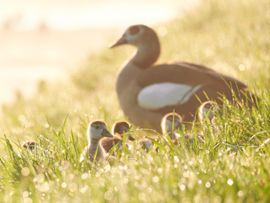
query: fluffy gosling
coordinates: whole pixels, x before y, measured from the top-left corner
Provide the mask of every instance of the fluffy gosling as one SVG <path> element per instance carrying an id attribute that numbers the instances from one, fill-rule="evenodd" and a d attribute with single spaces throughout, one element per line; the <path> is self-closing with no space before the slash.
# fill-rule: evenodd
<path id="1" fill-rule="evenodd" d="M 120 122 L 115 122 L 112 128 L 112 134 L 115 136 L 111 137 L 108 137 L 104 138 L 101 140 L 101 144 L 105 151 L 108 152 L 116 145 L 118 150 L 122 148 L 124 135 L 125 137 L 126 135 L 126 140 L 129 141 L 133 141 L 135 140 L 129 132 L 131 127 L 129 123 L 125 121 L 118 121 Z M 127 147 L 129 147 L 128 144 Z"/>
<path id="2" fill-rule="evenodd" d="M 169 113 L 167 113 L 162 119 L 161 123 L 161 127 L 163 136 L 169 136 L 171 140 L 174 144 L 179 144 L 179 140 L 181 136 L 179 133 L 179 131 L 181 131 L 183 127 L 183 123 L 182 125 L 183 120 L 181 116 L 177 113 L 173 112 Z M 194 140 L 194 135 L 185 133 L 183 136 L 186 141 L 193 142 Z M 202 142 L 204 141 L 202 136 L 199 134 L 198 133 L 197 137 L 200 142 Z"/>
<path id="3" fill-rule="evenodd" d="M 105 122 L 97 120 L 90 123 L 87 130 L 87 135 L 88 145 L 84 150 L 81 156 L 80 160 L 81 162 L 86 159 L 91 161 L 91 162 L 103 160 L 106 158 L 106 153 L 101 144 L 100 140 L 105 137 L 113 137 L 113 135 L 109 132 L 105 123 Z"/>
<path id="4" fill-rule="evenodd" d="M 180 136 L 178 133 L 178 131 L 182 129 L 182 117 L 178 114 L 174 112 L 170 113 L 168 113 L 163 117 L 161 121 L 161 126 L 162 134 L 166 139 L 166 136 L 170 137 L 171 141 L 175 144 L 178 144 L 178 139 L 179 141 Z M 151 139 L 147 138 L 144 138 L 139 141 L 139 142 L 141 146 L 144 150 L 149 151 L 153 146 L 153 142 Z M 186 135 L 185 136 L 186 138 Z"/>
<path id="5" fill-rule="evenodd" d="M 203 124 L 203 122 L 208 121 L 210 122 L 211 129 L 213 134 L 219 133 L 218 132 L 218 126 L 216 124 L 217 114 L 221 113 L 220 112 L 220 108 L 218 104 L 216 102 L 212 101 L 207 101 L 203 103 L 202 103 L 199 108 L 198 113 L 198 117 L 201 124 Z"/>
<path id="6" fill-rule="evenodd" d="M 168 113 L 162 118 L 161 123 L 161 127 L 163 136 L 169 136 L 173 142 L 176 142 L 180 137 L 181 136 L 177 133 L 182 129 L 182 121 L 183 121 L 181 116 L 177 113 L 173 112 L 169 113 Z"/>
<path id="7" fill-rule="evenodd" d="M 220 109 L 217 103 L 213 101 L 207 101 L 203 103 L 202 103 L 199 108 L 198 113 L 199 120 L 201 123 L 207 119 L 209 120 L 211 124 L 213 124 L 217 114 L 220 110 Z"/>

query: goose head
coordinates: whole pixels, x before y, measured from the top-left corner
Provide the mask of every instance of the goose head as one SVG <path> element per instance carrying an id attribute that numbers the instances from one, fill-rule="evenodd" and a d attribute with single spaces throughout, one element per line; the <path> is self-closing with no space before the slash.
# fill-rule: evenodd
<path id="1" fill-rule="evenodd" d="M 162 133 L 163 135 L 167 135 L 173 140 L 175 140 L 179 138 L 179 135 L 177 133 L 182 127 L 182 117 L 178 114 L 174 112 L 166 114 L 162 119 L 161 124 Z"/>
<path id="2" fill-rule="evenodd" d="M 133 137 L 132 136 L 129 131 L 130 131 L 131 126 L 128 122 L 124 121 L 117 121 L 119 122 L 115 122 L 113 126 L 112 131 L 114 135 L 118 135 L 122 137 L 125 135 L 126 135 L 128 140 L 133 141 L 136 139 Z"/>
<path id="3" fill-rule="evenodd" d="M 109 132 L 105 123 L 105 122 L 97 120 L 98 121 L 94 121 L 89 124 L 87 132 L 88 137 L 88 141 L 90 144 L 91 140 L 97 140 L 97 141 L 104 137 L 113 137 L 113 135 Z"/>
<path id="4" fill-rule="evenodd" d="M 199 108 L 198 112 L 198 116 L 201 123 L 202 122 L 207 119 L 211 122 L 215 121 L 216 115 L 220 109 L 217 103 L 213 101 L 207 101 L 203 103 L 202 103 Z"/>
<path id="5" fill-rule="evenodd" d="M 145 25 L 139 24 L 137 25 L 133 25 L 127 28 L 120 38 L 113 44 L 109 47 L 111 48 L 118 47 L 118 46 L 127 44 L 132 45 L 138 48 L 136 55 L 135 55 L 131 61 L 140 67 L 148 67 L 152 65 L 158 58 L 160 54 L 160 43 L 157 35 L 155 31 L 151 28 Z"/>

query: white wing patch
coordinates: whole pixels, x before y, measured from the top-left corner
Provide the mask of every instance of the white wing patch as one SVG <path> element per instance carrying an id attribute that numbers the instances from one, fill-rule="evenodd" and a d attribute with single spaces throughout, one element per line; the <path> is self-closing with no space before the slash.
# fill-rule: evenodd
<path id="1" fill-rule="evenodd" d="M 154 110 L 168 106 L 179 105 L 186 103 L 195 92 L 201 88 L 201 85 L 194 86 L 190 86 L 185 84 L 171 83 L 167 82 L 165 83 L 159 83 L 147 86 L 140 91 L 137 98 L 139 106 L 140 106 L 144 108 Z"/>

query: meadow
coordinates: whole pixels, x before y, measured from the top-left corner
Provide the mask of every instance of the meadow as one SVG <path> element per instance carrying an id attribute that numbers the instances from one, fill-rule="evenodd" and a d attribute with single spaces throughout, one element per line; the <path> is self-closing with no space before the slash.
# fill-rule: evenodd
<path id="1" fill-rule="evenodd" d="M 110 128 L 115 120 L 126 119 L 119 107 L 114 87 L 117 73 L 122 64 L 134 51 L 132 47 L 123 47 L 113 50 L 106 49 L 90 57 L 71 73 L 69 80 L 52 82 L 40 81 L 36 88 L 36 93 L 30 98 L 25 98 L 18 93 L 16 101 L 3 106 L 0 116 L 0 198 L 1 202 L 270 202 L 270 196 L 270 93 L 269 89 L 270 85 L 270 0 L 257 1 L 253 0 L 204 0 L 200 5 L 182 17 L 155 27 L 160 37 L 163 52 L 158 62 L 182 60 L 206 65 L 218 71 L 235 77 L 245 82 L 256 95 L 261 98 L 257 108 L 248 109 L 244 104 L 237 108 L 228 103 L 223 109 L 224 113 L 217 118 L 218 133 L 213 133 L 208 122 L 198 125 L 195 120 L 192 133 L 202 132 L 205 136 L 205 143 L 194 142 L 190 144 L 183 140 L 178 147 L 160 138 L 155 144 L 159 147 L 159 151 L 153 150 L 146 152 L 135 144 L 133 150 L 119 153 L 114 163 L 103 162 L 94 165 L 79 162 L 80 154 L 87 143 L 85 132 L 89 121 L 98 118 L 105 120 Z M 42 150 L 32 153 L 22 148 L 21 144 L 26 140 L 36 140 Z M 137 138 L 148 135 L 147 131 L 134 126 L 132 130 Z"/>

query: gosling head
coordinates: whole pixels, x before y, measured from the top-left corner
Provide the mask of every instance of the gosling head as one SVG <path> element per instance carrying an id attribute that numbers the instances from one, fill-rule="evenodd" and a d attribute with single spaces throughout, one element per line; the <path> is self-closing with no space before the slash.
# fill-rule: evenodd
<path id="1" fill-rule="evenodd" d="M 128 122 L 124 121 L 117 121 L 119 122 L 115 122 L 113 126 L 112 131 L 114 135 L 119 135 L 120 137 L 124 137 L 122 136 L 126 135 L 128 140 L 133 141 L 135 140 L 132 136 L 129 131 L 130 131 L 131 126 Z"/>
<path id="2" fill-rule="evenodd" d="M 215 119 L 217 114 L 220 109 L 217 103 L 213 101 L 207 101 L 203 103 L 202 103 L 199 108 L 198 112 L 198 116 L 201 123 L 202 122 L 207 119 L 209 119 L 210 122 L 213 122 Z"/>
<path id="3" fill-rule="evenodd" d="M 137 25 L 133 25 L 127 28 L 126 30 L 120 38 L 112 45 L 109 47 L 112 48 L 117 47 L 121 45 L 128 44 L 138 47 L 146 43 L 152 42 L 159 42 L 158 37 L 155 31 L 146 25 L 139 24 Z"/>
<path id="4" fill-rule="evenodd" d="M 22 144 L 23 148 L 30 150 L 31 151 L 32 151 L 36 149 L 37 149 L 38 145 L 37 142 L 33 141 L 26 141 Z"/>
<path id="5" fill-rule="evenodd" d="M 178 137 L 176 133 L 176 132 L 182 128 L 182 117 L 178 114 L 174 112 L 173 112 L 165 115 L 162 119 L 161 123 L 161 127 L 163 135 L 168 135 L 173 140 L 177 139 Z"/>
<path id="6" fill-rule="evenodd" d="M 97 140 L 97 141 L 104 137 L 113 137 L 113 135 L 107 130 L 107 126 L 106 126 L 105 122 L 101 121 L 94 121 L 89 124 L 87 132 L 88 137 L 88 141 L 90 144 L 91 140 Z"/>

